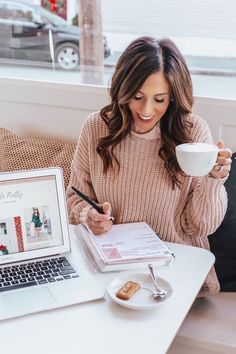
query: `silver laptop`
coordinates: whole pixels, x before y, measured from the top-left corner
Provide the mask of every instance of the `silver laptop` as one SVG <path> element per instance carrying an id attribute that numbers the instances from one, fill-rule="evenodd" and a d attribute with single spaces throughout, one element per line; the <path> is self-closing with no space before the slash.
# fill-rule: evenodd
<path id="1" fill-rule="evenodd" d="M 104 293 L 90 274 L 85 271 L 79 271 L 70 261 L 70 246 L 64 188 L 62 173 L 59 168 L 43 169 L 0 174 L 0 320 L 24 315 L 35 312 L 47 310 L 97 299 L 104 297 Z"/>

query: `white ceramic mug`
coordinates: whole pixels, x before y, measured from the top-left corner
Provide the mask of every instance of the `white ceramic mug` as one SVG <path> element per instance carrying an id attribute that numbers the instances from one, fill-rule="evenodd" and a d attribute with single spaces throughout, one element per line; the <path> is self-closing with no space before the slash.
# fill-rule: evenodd
<path id="1" fill-rule="evenodd" d="M 190 176 L 202 176 L 207 175 L 211 171 L 214 166 L 216 162 L 218 151 L 220 150 L 217 146 L 213 144 L 201 143 L 187 143 L 176 146 L 176 154 L 177 160 L 182 170 L 186 174 Z"/>

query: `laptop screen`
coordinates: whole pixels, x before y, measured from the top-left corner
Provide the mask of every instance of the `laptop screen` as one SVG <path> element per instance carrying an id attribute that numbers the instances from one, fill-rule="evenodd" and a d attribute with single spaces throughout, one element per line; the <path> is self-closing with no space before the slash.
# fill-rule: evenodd
<path id="1" fill-rule="evenodd" d="M 22 177 L 19 172 L 19 178 L 0 180 L 0 256 L 11 255 L 24 252 L 29 252 L 64 245 L 59 202 L 58 195 L 58 187 L 55 174 L 30 177 Z"/>

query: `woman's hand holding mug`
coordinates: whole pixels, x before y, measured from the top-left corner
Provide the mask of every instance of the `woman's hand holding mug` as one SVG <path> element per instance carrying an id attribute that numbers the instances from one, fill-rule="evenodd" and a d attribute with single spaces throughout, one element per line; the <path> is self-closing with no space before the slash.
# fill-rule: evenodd
<path id="1" fill-rule="evenodd" d="M 226 177 L 230 171 L 231 167 L 232 160 L 231 159 L 232 153 L 230 149 L 226 148 L 224 148 L 224 143 L 221 139 L 217 144 L 219 151 L 218 153 L 216 162 L 213 168 L 210 172 L 209 175 L 214 178 L 219 179 Z"/>

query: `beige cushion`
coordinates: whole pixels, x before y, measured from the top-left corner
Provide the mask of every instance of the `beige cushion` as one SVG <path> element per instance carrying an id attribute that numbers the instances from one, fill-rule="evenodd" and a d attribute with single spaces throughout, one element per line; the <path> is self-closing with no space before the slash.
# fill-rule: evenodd
<path id="1" fill-rule="evenodd" d="M 0 128 L 0 170 L 1 172 L 22 170 L 46 167 L 61 167 L 63 171 L 64 176 L 65 188 L 68 185 L 70 174 L 71 163 L 76 144 L 56 140 L 32 138 L 21 137 L 4 128 Z"/>

